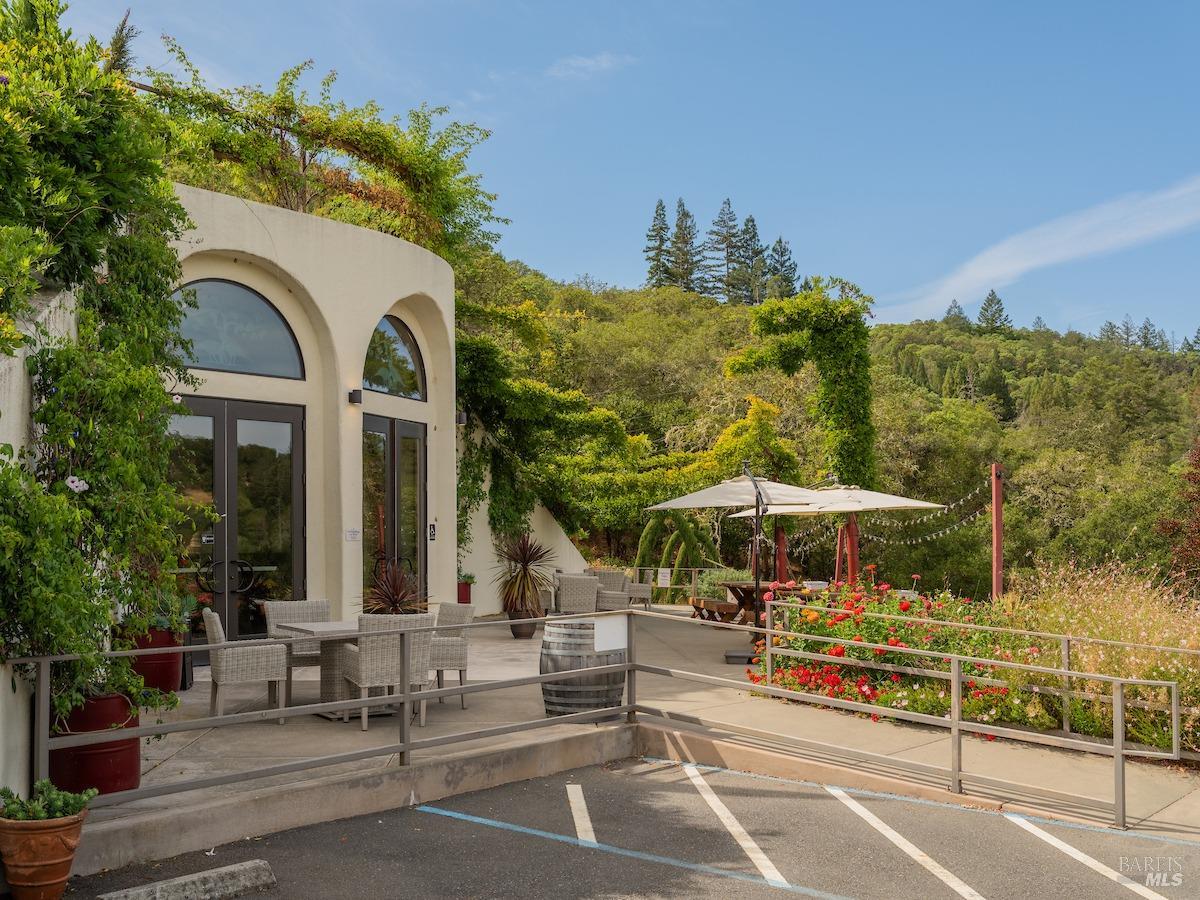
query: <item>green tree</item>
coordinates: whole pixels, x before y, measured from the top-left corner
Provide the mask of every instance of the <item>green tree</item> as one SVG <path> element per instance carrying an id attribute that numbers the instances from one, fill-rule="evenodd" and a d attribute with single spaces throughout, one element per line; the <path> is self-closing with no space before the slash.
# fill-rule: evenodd
<path id="1" fill-rule="evenodd" d="M 760 240 L 754 216 L 747 216 L 739 232 L 737 242 L 737 264 L 732 274 L 735 300 L 748 305 L 759 305 L 764 298 L 766 287 L 766 249 Z"/>
<path id="2" fill-rule="evenodd" d="M 812 288 L 791 298 L 768 300 L 752 312 L 751 331 L 762 339 L 761 345 L 742 351 L 727 362 L 727 371 L 735 374 L 776 367 L 791 376 L 810 360 L 816 368 L 819 380 L 815 403 L 825 432 L 829 468 L 843 483 L 872 487 L 876 476 L 874 448 L 875 431 L 871 415 L 870 335 L 865 319 L 873 301 L 856 286 L 844 280 L 814 278 Z"/>
<path id="3" fill-rule="evenodd" d="M 1097 334 L 1097 339 L 1108 343 L 1117 344 L 1121 344 L 1121 334 L 1118 325 L 1110 320 L 1108 320 L 1102 325 Z"/>
<path id="4" fill-rule="evenodd" d="M 703 275 L 703 259 L 698 239 L 698 230 L 694 217 L 688 210 L 682 198 L 677 200 L 676 218 L 670 241 L 670 272 L 672 284 L 688 292 L 698 292 L 702 289 Z"/>
<path id="5" fill-rule="evenodd" d="M 767 256 L 766 263 L 767 286 L 766 295 L 771 298 L 791 297 L 797 292 L 796 282 L 797 266 L 793 259 L 789 244 L 780 236 L 773 244 Z"/>
<path id="6" fill-rule="evenodd" d="M 992 289 L 985 299 L 980 309 L 977 322 L 980 330 L 986 333 L 1004 333 L 1010 331 L 1012 324 L 1010 317 L 1006 314 L 1002 300 Z"/>
<path id="7" fill-rule="evenodd" d="M 709 292 L 726 302 L 730 301 L 733 291 L 733 273 L 738 263 L 738 241 L 739 233 L 737 216 L 733 212 L 730 199 L 726 197 L 707 234 L 703 249 L 705 253 Z"/>
<path id="8" fill-rule="evenodd" d="M 646 287 L 665 287 L 670 281 L 670 270 L 668 250 L 669 232 L 665 204 L 660 198 L 656 204 L 654 215 L 646 236 L 646 242 L 643 252 L 648 264 L 646 283 Z"/>
<path id="9" fill-rule="evenodd" d="M 953 299 L 947 309 L 942 319 L 943 323 L 960 330 L 970 330 L 971 323 L 957 299 Z"/>

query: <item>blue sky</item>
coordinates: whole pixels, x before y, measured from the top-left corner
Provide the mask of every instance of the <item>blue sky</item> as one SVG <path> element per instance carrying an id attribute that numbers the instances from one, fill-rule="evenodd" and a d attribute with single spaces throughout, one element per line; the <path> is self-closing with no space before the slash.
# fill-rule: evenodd
<path id="1" fill-rule="evenodd" d="M 311 56 L 319 72 L 336 68 L 347 100 L 375 99 L 398 114 L 426 100 L 494 131 L 473 159 L 512 225 L 505 227 L 500 249 L 560 279 L 586 274 L 630 287 L 644 279 L 641 245 L 656 200 L 682 197 L 705 228 L 727 195 L 739 215 L 754 214 L 764 239 L 788 238 L 801 271 L 842 275 L 875 296 L 881 321 L 940 315 L 953 295 L 972 313 L 994 285 L 1019 325 L 1039 314 L 1053 327 L 1095 331 L 1106 318 L 1148 316 L 1180 338 L 1200 327 L 1200 121 L 1196 105 L 1200 4 L 1085 2 L 993 4 L 935 3 L 442 2 L 79 0 L 67 15 L 77 31 L 107 34 L 127 6 L 143 34 L 135 50 L 143 63 L 162 62 L 161 33 L 175 36 L 216 83 L 271 82 L 282 68 Z"/>

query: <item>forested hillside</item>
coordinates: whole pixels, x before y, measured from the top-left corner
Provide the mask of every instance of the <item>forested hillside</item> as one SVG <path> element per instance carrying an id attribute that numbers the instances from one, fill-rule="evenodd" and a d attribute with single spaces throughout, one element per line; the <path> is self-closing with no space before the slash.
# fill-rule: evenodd
<path id="1" fill-rule="evenodd" d="M 893 580 L 919 572 L 931 583 L 947 581 L 960 590 L 984 592 L 989 576 L 989 521 L 986 490 L 987 465 L 998 460 L 1008 469 L 1008 555 L 1014 567 L 1029 567 L 1037 557 L 1090 564 L 1113 556 L 1167 571 L 1171 544 L 1156 525 L 1178 505 L 1181 461 L 1196 435 L 1197 371 L 1200 353 L 1122 337 L 1119 328 L 1102 338 L 1008 324 L 1001 299 L 993 295 L 976 323 L 954 305 L 943 320 L 871 327 L 873 409 L 879 488 L 958 506 L 942 515 L 878 517 L 864 520 L 865 555 Z M 491 322 L 520 318 L 527 339 L 506 342 L 524 372 L 562 391 L 580 391 L 591 404 L 613 411 L 633 439 L 616 455 L 595 450 L 544 457 L 529 467 L 541 498 L 573 526 L 595 554 L 631 560 L 645 505 L 682 486 L 679 473 L 705 456 L 728 428 L 746 417 L 751 395 L 778 409 L 770 416 L 773 432 L 795 452 L 799 482 L 816 482 L 828 469 L 821 426 L 812 409 L 815 375 L 807 368 L 791 378 L 775 372 L 727 377 L 723 364 L 750 342 L 750 306 L 718 301 L 672 287 L 621 290 L 591 283 L 560 284 L 492 255 L 487 286 L 469 276 L 460 285 L 467 310 L 478 304 L 493 310 Z M 816 573 L 827 572 L 832 555 L 831 521 L 789 520 L 792 551 Z M 723 549 L 736 558 L 744 530 L 725 522 Z"/>

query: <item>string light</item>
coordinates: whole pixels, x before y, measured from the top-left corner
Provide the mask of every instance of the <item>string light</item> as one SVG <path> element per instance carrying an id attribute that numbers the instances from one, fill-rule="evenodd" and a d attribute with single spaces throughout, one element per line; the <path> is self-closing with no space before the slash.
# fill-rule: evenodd
<path id="1" fill-rule="evenodd" d="M 860 533 L 860 540 L 894 546 L 913 546 L 941 538 L 961 529 L 975 520 L 989 513 L 991 509 L 990 505 L 985 505 L 958 521 L 939 530 L 916 537 L 908 538 L 892 538 L 866 532 Z"/>

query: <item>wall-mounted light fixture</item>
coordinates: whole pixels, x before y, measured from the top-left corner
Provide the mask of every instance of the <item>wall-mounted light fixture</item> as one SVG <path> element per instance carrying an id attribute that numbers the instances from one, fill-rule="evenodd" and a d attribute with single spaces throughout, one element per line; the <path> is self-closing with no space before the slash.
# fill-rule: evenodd
<path id="1" fill-rule="evenodd" d="M 356 389 L 349 391 L 349 403 L 356 405 L 361 405 L 363 401 L 363 391 L 360 389 Z"/>
<path id="2" fill-rule="evenodd" d="M 467 415 L 465 411 L 460 411 L 456 413 L 455 424 L 459 426 L 465 426 L 467 423 Z"/>

